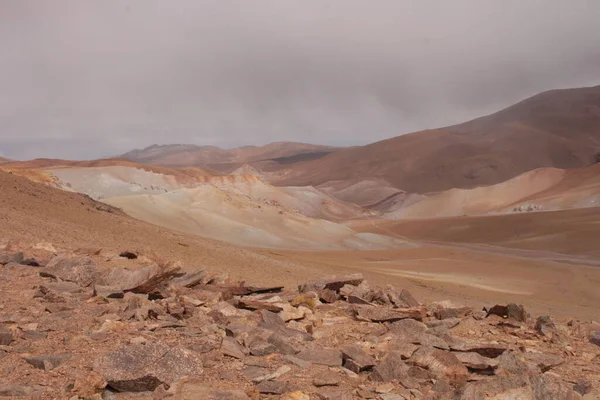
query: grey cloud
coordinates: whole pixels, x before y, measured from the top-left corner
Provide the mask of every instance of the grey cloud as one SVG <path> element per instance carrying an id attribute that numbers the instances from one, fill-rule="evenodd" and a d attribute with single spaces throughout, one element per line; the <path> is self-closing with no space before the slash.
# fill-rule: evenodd
<path id="1" fill-rule="evenodd" d="M 599 2 L 580 0 L 481 1 L 475 0 L 438 1 L 362 0 L 175 0 L 0 0 L 0 152 L 15 158 L 47 157 L 88 158 L 112 155 L 154 143 L 183 143 L 212 144 L 224 147 L 289 140 L 341 145 L 361 144 L 417 130 L 453 124 L 494 111 L 545 89 L 600 84 L 600 51 Z"/>

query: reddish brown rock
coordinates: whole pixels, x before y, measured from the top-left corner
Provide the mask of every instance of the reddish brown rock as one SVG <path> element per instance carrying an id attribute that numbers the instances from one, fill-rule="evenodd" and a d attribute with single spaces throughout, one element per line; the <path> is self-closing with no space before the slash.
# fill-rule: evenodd
<path id="1" fill-rule="evenodd" d="M 356 373 L 371 369 L 375 366 L 375 359 L 368 354 L 361 348 L 357 346 L 349 346 L 342 349 L 343 362 L 343 366 L 348 369 Z"/>
<path id="2" fill-rule="evenodd" d="M 39 272 L 40 276 L 53 278 L 63 280 L 61 281 L 73 282 L 83 287 L 89 286 L 99 277 L 99 273 L 93 260 L 87 257 L 82 257 L 70 258 L 63 256 L 57 256 L 50 260 L 50 262 Z"/>
<path id="3" fill-rule="evenodd" d="M 490 370 L 496 368 L 498 365 L 498 360 L 484 357 L 477 353 L 473 352 L 467 352 L 463 353 L 461 352 L 453 353 L 461 363 L 462 363 L 468 368 L 474 370 Z"/>
<path id="4" fill-rule="evenodd" d="M 552 317 L 546 316 L 540 316 L 536 321 L 535 329 L 539 334 L 544 336 L 548 336 L 553 332 L 555 331 L 556 327 L 554 323 L 551 318 Z"/>
<path id="5" fill-rule="evenodd" d="M 110 387 L 118 391 L 133 392 L 152 391 L 162 384 L 170 385 L 182 376 L 196 376 L 202 373 L 202 362 L 199 355 L 190 350 L 178 347 L 173 347 L 163 344 L 147 344 L 145 345 L 130 345 L 105 354 L 96 361 L 94 369 L 103 375 Z"/>
<path id="6" fill-rule="evenodd" d="M 241 300 L 237 303 L 237 307 L 252 310 L 265 310 L 273 312 L 279 312 L 283 310 L 283 308 L 275 304 L 262 301 L 250 300 Z"/>
<path id="7" fill-rule="evenodd" d="M 394 309 L 385 307 L 371 306 L 355 306 L 354 311 L 355 314 L 358 319 L 375 322 L 391 322 L 409 318 L 417 320 L 422 320 L 427 314 L 426 308 L 420 308 Z"/>
<path id="8" fill-rule="evenodd" d="M 364 281 L 364 277 L 360 273 L 343 276 L 335 276 L 313 281 L 311 281 L 299 286 L 299 292 L 306 292 L 313 291 L 318 292 L 324 289 L 329 289 L 334 291 L 338 291 L 340 289 L 345 285 L 350 285 L 357 286 Z"/>
<path id="9" fill-rule="evenodd" d="M 7 329 L 0 326 L 0 345 L 4 346 L 8 346 L 9 345 L 13 342 L 14 338 L 13 332 Z"/>
<path id="10" fill-rule="evenodd" d="M 302 351 L 296 355 L 296 357 L 305 361 L 315 364 L 330 366 L 342 366 L 343 359 L 342 358 L 342 354 L 340 351 L 331 349 L 308 349 Z"/>
<path id="11" fill-rule="evenodd" d="M 469 375 L 468 370 L 453 353 L 429 347 L 422 347 L 414 353 L 412 357 L 408 361 L 408 363 L 416 365 L 420 367 L 428 369 L 436 378 L 446 380 L 452 384 L 460 384 L 465 382 Z"/>
<path id="12" fill-rule="evenodd" d="M 388 382 L 408 377 L 409 366 L 404 362 L 400 354 L 396 352 L 390 352 L 382 362 L 374 368 L 370 378 L 375 381 Z"/>

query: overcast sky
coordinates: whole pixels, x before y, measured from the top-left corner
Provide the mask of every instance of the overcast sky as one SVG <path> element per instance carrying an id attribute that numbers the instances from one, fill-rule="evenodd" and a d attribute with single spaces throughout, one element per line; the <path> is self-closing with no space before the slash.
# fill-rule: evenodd
<path id="1" fill-rule="evenodd" d="M 362 144 L 418 130 L 449 125 L 489 113 L 546 89 L 600 84 L 600 1 L 594 0 L 455 0 L 449 1 L 351 0 L 0 0 L 0 155 L 16 158 L 53 157 L 80 159 L 108 156 L 156 143 L 192 143 L 231 147 L 285 140 L 340 145 Z"/>

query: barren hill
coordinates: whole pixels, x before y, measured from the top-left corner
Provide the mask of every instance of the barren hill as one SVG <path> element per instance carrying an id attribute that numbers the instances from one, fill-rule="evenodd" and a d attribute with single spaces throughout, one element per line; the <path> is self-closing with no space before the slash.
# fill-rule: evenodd
<path id="1" fill-rule="evenodd" d="M 223 149 L 213 146 L 203 146 L 179 144 L 167 145 L 155 145 L 142 149 L 134 150 L 124 154 L 121 157 L 129 160 L 151 164 L 170 166 L 203 166 L 210 165 L 218 168 L 219 164 L 240 164 L 255 161 L 278 159 L 293 161 L 297 158 L 299 160 L 317 158 L 338 150 L 338 148 L 333 147 L 291 142 L 276 142 L 261 146 L 247 146 L 230 149 Z M 229 165 L 224 167 L 229 169 Z"/>
<path id="2" fill-rule="evenodd" d="M 600 151 L 600 86 L 594 87 L 550 91 L 539 94 L 494 114 L 459 125 L 404 135 L 365 146 L 341 150 L 320 159 L 296 164 L 288 169 L 277 183 L 281 185 L 319 185 L 330 181 L 366 179 L 383 179 L 398 188 L 410 192 L 426 193 L 456 188 L 468 188 L 502 182 L 524 172 L 543 167 L 569 168 L 586 166 L 597 162 Z"/>

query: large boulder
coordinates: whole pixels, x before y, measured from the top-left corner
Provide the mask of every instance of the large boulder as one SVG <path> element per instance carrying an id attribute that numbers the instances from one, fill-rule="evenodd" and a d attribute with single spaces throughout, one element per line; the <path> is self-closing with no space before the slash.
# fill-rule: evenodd
<path id="1" fill-rule="evenodd" d="M 95 362 L 94 369 L 103 375 L 107 382 L 108 386 L 117 391 L 126 392 L 133 392 L 152 391 L 162 384 L 169 386 L 178 379 L 184 376 L 193 377 L 202 374 L 202 363 L 199 354 L 187 349 L 179 347 L 173 347 L 162 344 L 132 345 L 123 347 L 113 352 L 106 353 Z"/>
<path id="2" fill-rule="evenodd" d="M 83 287 L 89 286 L 97 280 L 99 275 L 95 262 L 91 258 L 85 257 L 79 257 L 71 258 L 64 256 L 57 256 L 50 260 L 50 262 L 40 272 L 40 276 L 53 278 L 63 280 L 61 281 L 73 282 Z"/>

